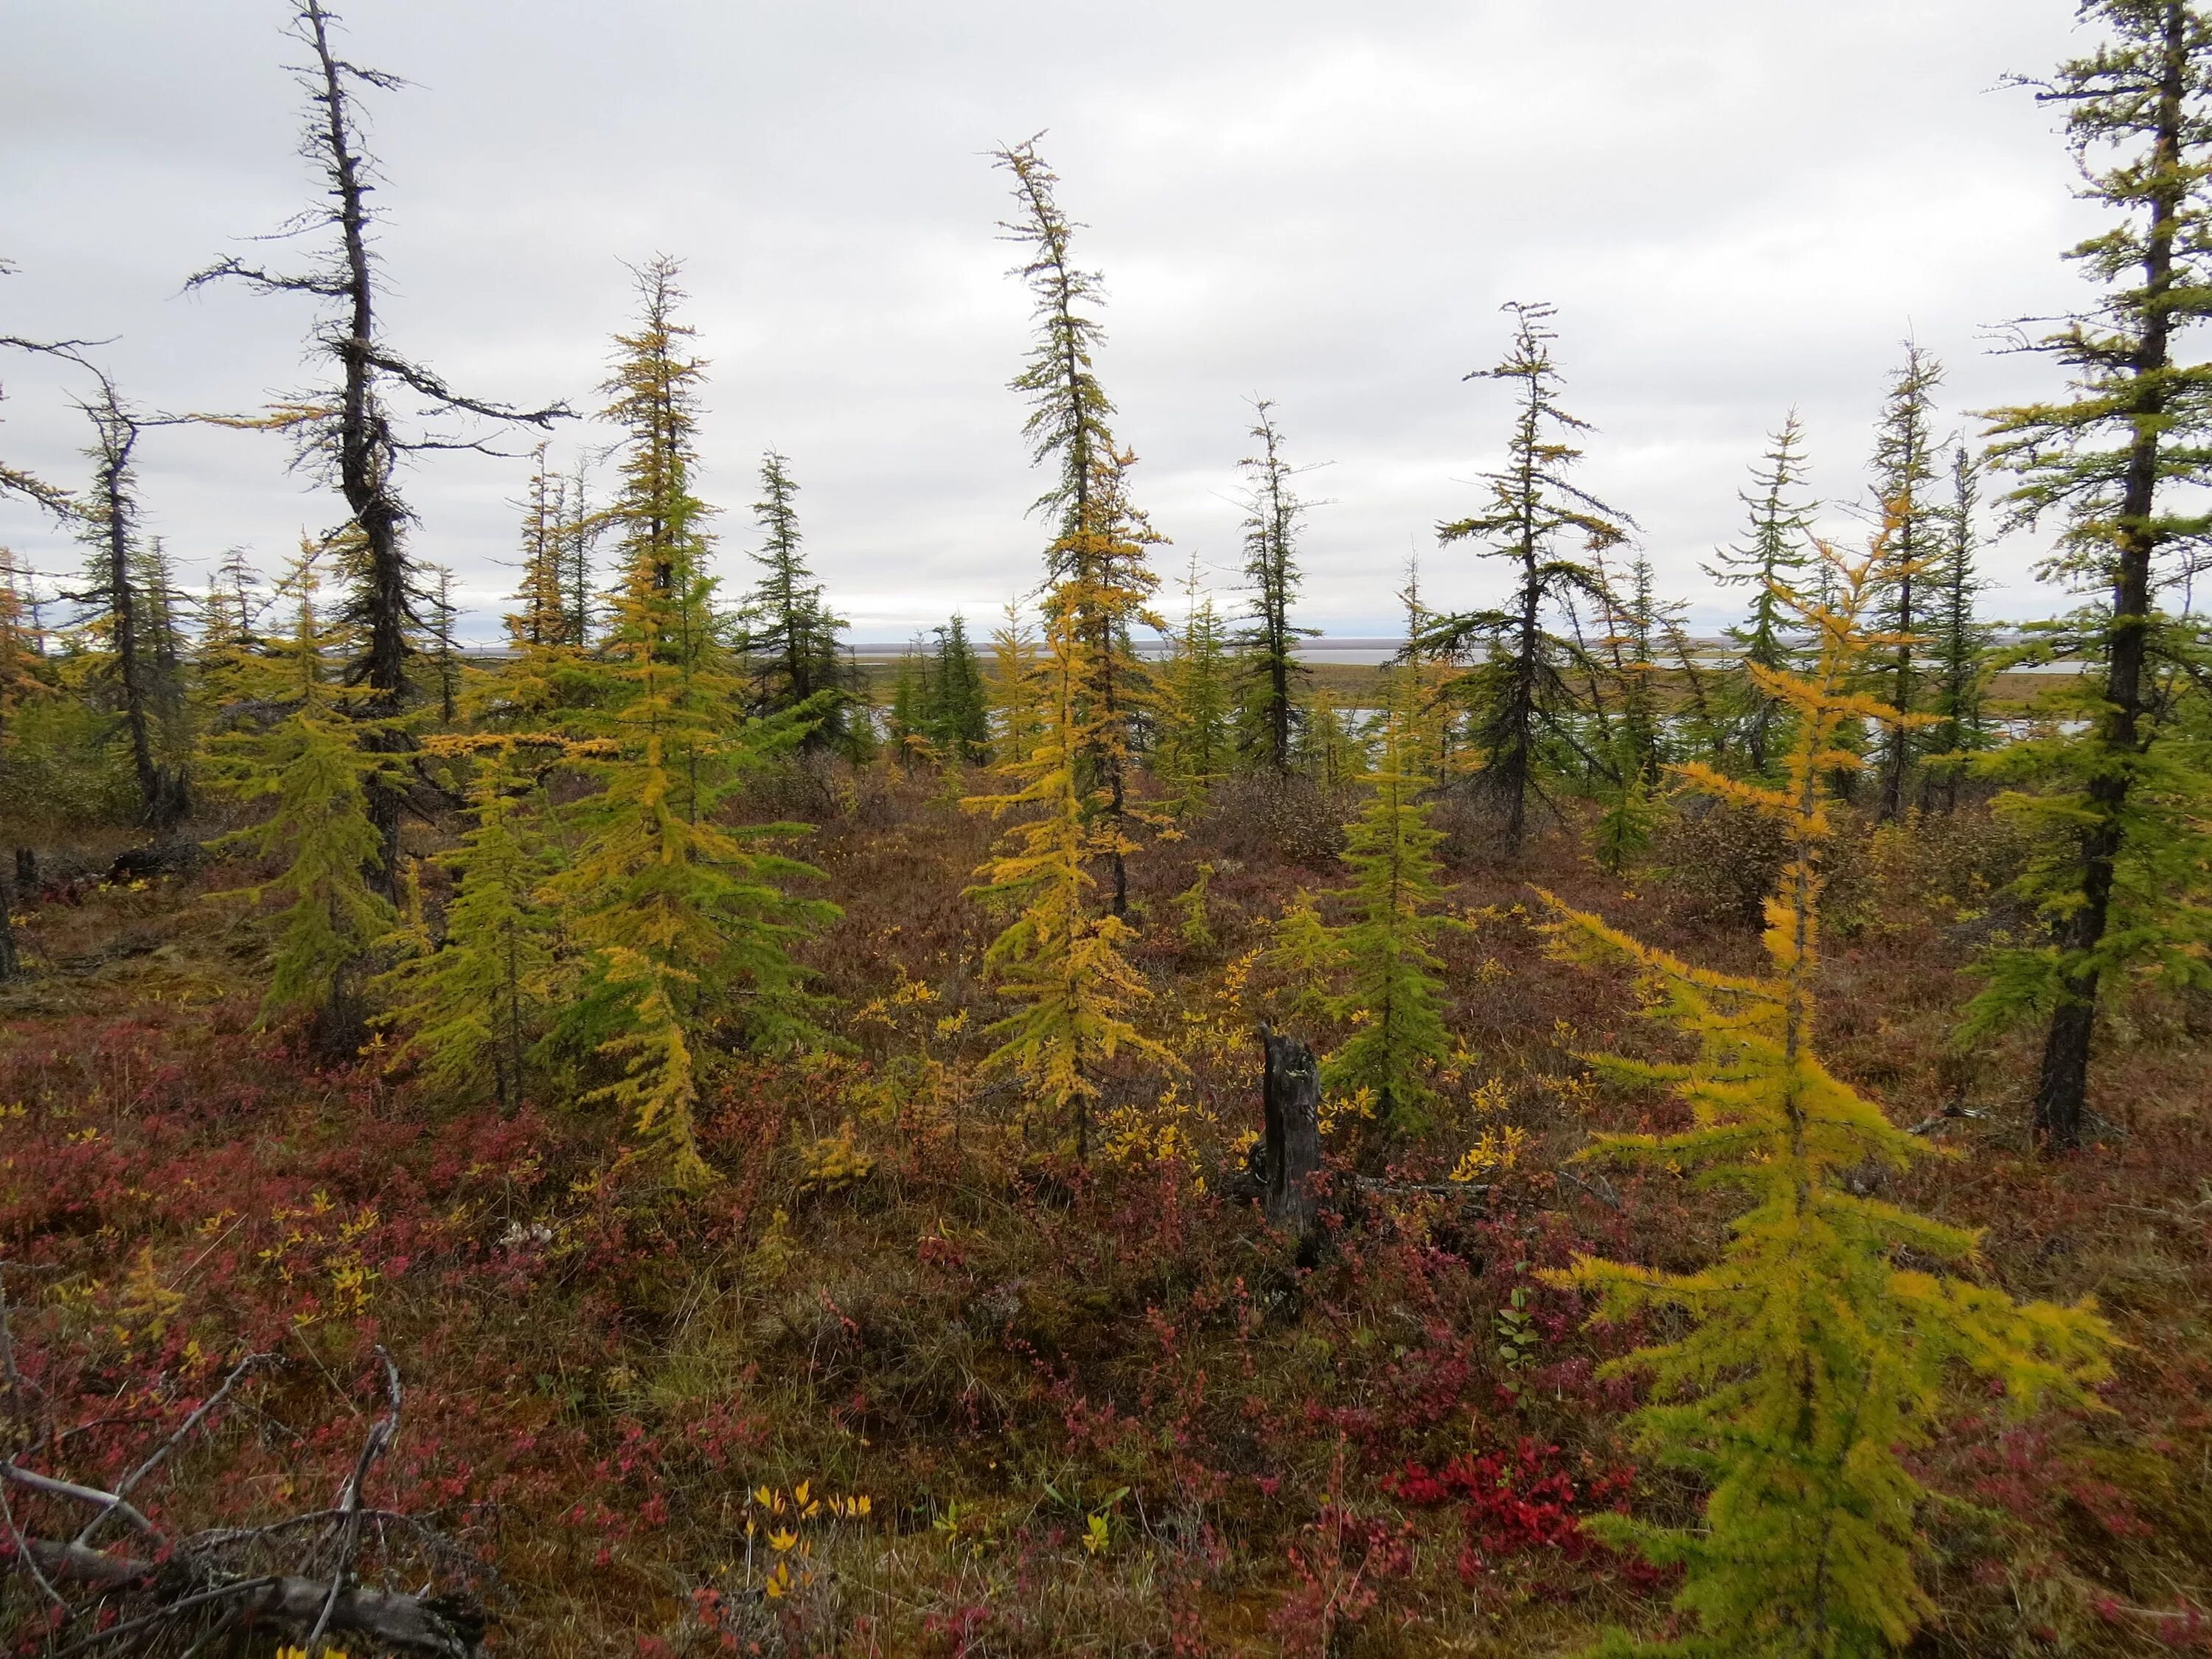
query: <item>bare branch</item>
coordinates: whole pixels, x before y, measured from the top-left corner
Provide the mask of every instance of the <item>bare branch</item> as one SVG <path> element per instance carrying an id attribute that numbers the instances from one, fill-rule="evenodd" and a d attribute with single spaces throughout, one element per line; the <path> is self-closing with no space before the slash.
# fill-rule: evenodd
<path id="1" fill-rule="evenodd" d="M 398 1367 L 388 1352 L 380 1344 L 374 1350 L 384 1370 L 389 1409 L 367 1435 L 356 1464 L 342 1493 L 338 1506 L 344 1516 L 343 1541 L 321 1611 L 305 1644 L 310 1652 L 317 1651 L 347 1585 L 360 1541 L 361 1497 L 367 1477 L 374 1462 L 387 1448 L 398 1430 L 404 1395 Z"/>
<path id="2" fill-rule="evenodd" d="M 10 1460 L 0 1460 L 0 1479 L 14 1482 L 33 1491 L 101 1506 L 102 1510 L 117 1514 L 146 1535 L 160 1542 L 163 1535 L 136 1507 L 112 1493 L 21 1468 Z"/>
<path id="3" fill-rule="evenodd" d="M 160 1465 L 223 1401 L 246 1373 L 273 1358 L 267 1353 L 253 1353 L 239 1363 L 216 1389 L 156 1450 L 125 1475 L 113 1491 L 114 1503 L 88 1521 L 72 1541 L 78 1546 L 88 1545 L 94 1533 L 142 1480 Z"/>
<path id="4" fill-rule="evenodd" d="M 539 410 L 525 411 L 510 405 L 475 399 L 453 391 L 431 371 L 370 345 L 358 346 L 367 363 L 386 373 L 443 407 L 466 411 L 492 420 L 549 428 L 555 419 L 574 417 L 566 404 L 559 402 Z"/>

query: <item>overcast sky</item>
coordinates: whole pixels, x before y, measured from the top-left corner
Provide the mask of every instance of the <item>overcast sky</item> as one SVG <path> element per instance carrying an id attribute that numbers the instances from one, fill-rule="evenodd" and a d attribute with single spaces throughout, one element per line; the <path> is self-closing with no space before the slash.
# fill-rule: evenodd
<path id="1" fill-rule="evenodd" d="M 1437 521 L 1472 512 L 1507 427 L 1508 390 L 1462 377 L 1501 355 L 1510 298 L 1555 302 L 1568 406 L 1594 423 L 1583 483 L 1635 517 L 1664 582 L 1707 625 L 1731 607 L 1698 567 L 1742 522 L 1736 494 L 1767 430 L 1794 404 L 1807 422 L 1821 496 L 1856 501 L 1883 383 L 1909 331 L 1949 366 L 1945 418 L 2055 387 L 2050 364 L 1989 353 L 1989 325 L 2079 303 L 2083 286 L 2057 255 L 2089 225 L 2050 112 L 1998 82 L 2082 46 L 2069 0 L 1134 0 L 1107 9 L 1030 0 L 342 0 L 347 54 L 416 83 L 370 98 L 392 340 L 475 396 L 588 408 L 632 297 L 623 260 L 680 255 L 711 374 L 702 493 L 719 505 L 724 569 L 743 581 L 759 453 L 772 443 L 792 457 L 813 561 L 861 640 L 895 638 L 959 608 L 980 618 L 1035 581 L 1042 538 L 1009 380 L 1027 343 L 1028 303 L 994 229 L 1009 203 L 983 152 L 1037 131 L 1110 300 L 1100 368 L 1174 574 L 1194 554 L 1226 589 L 1237 565 L 1237 472 L 1255 392 L 1273 398 L 1295 460 L 1317 462 L 1303 612 L 1334 633 L 1393 632 L 1401 567 L 1418 550 L 1432 603 L 1459 607 L 1497 592 L 1503 573 L 1433 542 Z M 128 394 L 158 410 L 242 410 L 305 383 L 306 303 L 230 291 L 179 297 L 181 279 L 309 199 L 282 0 L 0 0 L 0 253 L 21 269 L 0 284 L 0 334 L 116 336 L 101 354 Z M 270 437 L 188 429 L 145 440 L 144 507 L 190 578 L 236 544 L 269 568 L 337 516 Z M 522 462 L 431 455 L 405 477 L 418 557 L 452 565 L 482 638 L 507 586 Z M 0 456 L 72 482 L 86 430 L 64 380 L 20 357 L 1 364 Z M 2014 617 L 2053 607 L 2027 573 L 2037 546 L 2016 538 L 1997 557 L 1992 608 Z M 34 514 L 0 503 L 0 537 L 52 569 L 76 556 Z M 579 420 L 561 429 L 563 452 L 605 444 L 607 428 Z"/>

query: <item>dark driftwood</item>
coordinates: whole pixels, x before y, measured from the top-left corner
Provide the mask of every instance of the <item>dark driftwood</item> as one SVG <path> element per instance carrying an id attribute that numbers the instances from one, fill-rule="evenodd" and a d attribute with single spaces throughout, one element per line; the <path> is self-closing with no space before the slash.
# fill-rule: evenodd
<path id="1" fill-rule="evenodd" d="M 363 1586 L 355 1571 L 367 1523 L 398 1525 L 451 1559 L 462 1553 L 404 1516 L 364 1508 L 362 1497 L 368 1474 L 399 1431 L 403 1394 L 397 1364 L 378 1346 L 388 1406 L 366 1438 L 334 1510 L 248 1528 L 170 1538 L 129 1498 L 133 1490 L 218 1411 L 239 1383 L 270 1356 L 251 1354 L 148 1455 L 109 1490 L 22 1468 L 22 1453 L 0 1450 L 0 1571 L 16 1570 L 29 1577 L 61 1621 L 46 1650 L 55 1659 L 112 1658 L 153 1650 L 191 1625 L 200 1626 L 192 1652 L 225 1630 L 262 1629 L 313 1653 L 333 1636 L 361 1637 L 381 1650 L 426 1659 L 477 1659 L 488 1621 L 481 1605 L 469 1594 L 409 1594 Z M 69 1540 L 28 1535 L 7 1498 L 12 1490 L 87 1506 L 93 1513 Z M 0 1398 L 13 1416 L 27 1419 L 41 1410 L 38 1390 L 18 1369 L 4 1285 L 0 1283 Z M 241 1547 L 266 1557 L 311 1526 L 316 1532 L 295 1571 L 254 1571 L 237 1561 Z M 112 1519 L 138 1534 L 127 1553 L 107 1553 L 92 1547 L 94 1535 Z"/>
<path id="2" fill-rule="evenodd" d="M 48 1579 L 113 1590 L 139 1589 L 155 1592 L 157 1609 L 138 1622 L 151 1627 L 196 1606 L 220 1607 L 244 1622 L 268 1625 L 295 1638 L 305 1638 L 323 1619 L 323 1633 L 366 1636 L 401 1652 L 444 1659 L 473 1659 L 479 1650 L 486 1621 L 470 1599 L 460 1596 L 420 1596 L 349 1585 L 334 1592 L 334 1583 L 291 1575 L 199 1580 L 188 1564 L 111 1556 L 77 1544 L 26 1539 L 31 1556 Z M 100 1646 L 128 1633 L 119 1626 L 95 1633 L 82 1645 Z"/>
<path id="3" fill-rule="evenodd" d="M 1320 1089 L 1316 1060 L 1309 1046 L 1291 1036 L 1277 1035 L 1264 1025 L 1261 1030 L 1265 1055 L 1263 1089 L 1265 1168 L 1264 1207 L 1269 1221 L 1305 1243 L 1313 1237 L 1318 1205 L 1311 1181 L 1321 1167 L 1318 1121 Z"/>

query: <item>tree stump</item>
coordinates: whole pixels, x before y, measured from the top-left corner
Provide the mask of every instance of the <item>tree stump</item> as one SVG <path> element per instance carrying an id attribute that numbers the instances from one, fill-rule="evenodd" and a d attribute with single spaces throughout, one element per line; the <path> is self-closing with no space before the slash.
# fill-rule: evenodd
<path id="1" fill-rule="evenodd" d="M 1269 1222 L 1293 1234 L 1304 1254 L 1313 1237 L 1317 1206 L 1311 1180 L 1320 1167 L 1318 1109 L 1320 1097 L 1317 1062 L 1309 1046 L 1294 1037 L 1278 1035 L 1264 1025 L 1260 1029 L 1265 1055 L 1263 1089 L 1265 1171 L 1264 1210 Z"/>

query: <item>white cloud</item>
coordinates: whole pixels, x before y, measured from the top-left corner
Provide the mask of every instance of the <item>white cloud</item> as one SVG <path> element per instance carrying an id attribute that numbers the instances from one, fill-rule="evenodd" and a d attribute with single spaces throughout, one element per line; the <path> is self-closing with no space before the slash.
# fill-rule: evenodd
<path id="1" fill-rule="evenodd" d="M 1006 198 L 981 151 L 1040 128 L 1112 300 L 1103 372 L 1143 465 L 1141 494 L 1176 544 L 1161 562 L 1233 567 L 1247 396 L 1273 396 L 1297 458 L 1336 463 L 1316 478 L 1306 611 L 1340 632 L 1387 629 L 1406 554 L 1421 548 L 1437 603 L 1472 603 L 1492 580 L 1461 552 L 1434 553 L 1433 523 L 1464 510 L 1504 429 L 1504 393 L 1460 377 L 1498 356 L 1509 296 L 1557 301 L 1570 405 L 1594 422 L 1588 483 L 1637 516 L 1668 586 L 1703 600 L 1698 561 L 1737 528 L 1735 491 L 1767 428 L 1793 404 L 1807 418 L 1823 493 L 1854 497 L 1882 380 L 1908 327 L 1949 363 L 1954 410 L 1996 404 L 2054 384 L 2046 365 L 1984 354 L 1982 325 L 2073 303 L 2079 286 L 2055 256 L 2084 224 L 2050 117 L 2022 93 L 1988 91 L 2007 70 L 2041 71 L 2074 43 L 2070 0 L 1402 0 L 1353 12 L 1309 0 L 1158 0 L 1105 10 L 1036 3 L 731 0 L 353 0 L 348 52 L 421 84 L 374 100 L 394 338 L 470 390 L 520 401 L 563 395 L 586 408 L 629 299 L 621 258 L 681 253 L 714 375 L 706 484 L 740 580 L 757 453 L 772 441 L 793 456 L 816 561 L 863 636 L 898 635 L 959 605 L 981 615 L 1034 580 L 1040 539 L 1009 378 L 1026 343 L 1027 303 L 993 234 Z M 21 275 L 0 284 L 0 329 L 101 335 L 125 387 L 149 407 L 240 409 L 301 381 L 304 308 L 235 293 L 176 298 L 182 276 L 307 199 L 278 0 L 102 0 L 99 5 L 10 6 L 0 102 L 0 225 Z M 198 431 L 148 440 L 148 518 L 191 567 L 243 542 L 270 564 L 329 513 L 268 440 Z M 450 563 L 490 625 L 521 465 L 455 456 L 428 460 L 407 480 L 422 556 Z M 10 362 L 0 454 L 67 477 L 81 434 L 52 373 Z M 49 564 L 75 556 L 29 514 L 0 507 L 0 532 Z M 2014 612 L 2047 606 L 2008 545 L 1996 603 Z M 604 441 L 580 422 L 563 445 Z"/>

